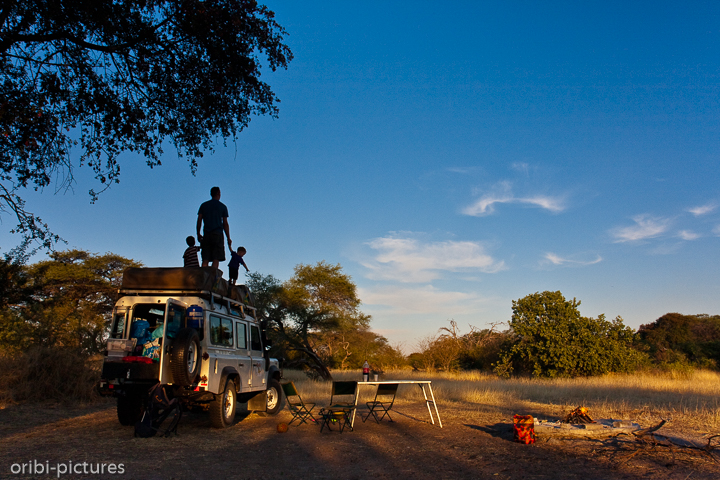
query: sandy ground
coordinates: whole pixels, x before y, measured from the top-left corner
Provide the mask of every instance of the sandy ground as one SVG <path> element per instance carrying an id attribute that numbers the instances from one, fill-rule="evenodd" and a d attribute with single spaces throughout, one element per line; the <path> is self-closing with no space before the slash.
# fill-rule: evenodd
<path id="1" fill-rule="evenodd" d="M 720 479 L 720 452 L 711 454 L 700 451 L 639 444 L 627 436 L 605 438 L 541 436 L 536 444 L 527 446 L 512 442 L 511 412 L 487 405 L 446 403 L 439 404 L 444 428 L 431 425 L 424 403 L 401 402 L 394 407 L 393 422 L 356 421 L 355 432 L 321 431 L 318 425 L 292 425 L 287 433 L 277 433 L 277 423 L 291 420 L 286 409 L 276 417 L 238 414 L 235 425 L 222 431 L 210 428 L 207 413 L 185 413 L 175 437 L 141 439 L 133 437 L 133 428 L 120 426 L 116 418 L 114 401 L 109 399 L 90 406 L 34 405 L 8 406 L 0 411 L 0 478 L 60 478 L 71 479 L 108 478 L 137 479 L 325 479 L 414 478 L 423 479 L 645 479 Z M 88 462 L 82 468 L 97 468 L 97 464 L 122 466 L 123 474 L 66 474 L 58 476 L 57 469 L 41 474 L 13 473 L 29 462 L 51 467 Z M 670 427 L 664 427 L 662 433 L 674 433 Z"/>

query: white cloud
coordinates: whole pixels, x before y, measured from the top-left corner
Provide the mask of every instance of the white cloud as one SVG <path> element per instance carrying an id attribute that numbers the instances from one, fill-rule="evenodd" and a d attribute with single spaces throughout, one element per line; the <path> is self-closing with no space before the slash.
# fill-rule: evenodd
<path id="1" fill-rule="evenodd" d="M 496 260 L 486 253 L 484 248 L 480 243 L 467 241 L 451 241 L 427 243 L 423 243 L 416 239 L 393 236 L 375 238 L 367 244 L 378 253 L 371 261 L 361 262 L 370 272 L 368 278 L 379 280 L 393 280 L 407 283 L 418 282 L 427 282 L 439 277 L 442 271 L 450 271 L 454 272 L 475 270 L 487 273 L 493 273 L 505 268 L 504 262 Z"/>
<path id="2" fill-rule="evenodd" d="M 714 235 L 720 236 L 720 225 L 716 225 L 718 226 L 714 227 L 712 231 Z"/>
<path id="3" fill-rule="evenodd" d="M 564 198 L 558 197 L 539 195 L 524 197 L 517 197 L 513 195 L 510 182 L 500 182 L 492 191 L 487 193 L 475 202 L 462 210 L 462 214 L 473 216 L 484 216 L 494 213 L 494 204 L 503 203 L 514 203 L 527 204 L 543 208 L 551 211 L 555 213 L 561 212 L 566 208 Z"/>
<path id="4" fill-rule="evenodd" d="M 616 243 L 637 241 L 656 237 L 666 232 L 669 227 L 670 220 L 665 218 L 656 218 L 645 215 L 639 215 L 632 218 L 636 225 L 627 227 L 617 228 L 612 231 Z"/>
<path id="5" fill-rule="evenodd" d="M 595 259 L 589 260 L 580 260 L 575 258 L 576 256 L 569 258 L 564 258 L 550 252 L 545 254 L 544 258 L 552 264 L 560 266 L 565 265 L 584 266 L 596 264 L 602 261 L 602 257 L 598 254 Z"/>
<path id="6" fill-rule="evenodd" d="M 439 290 L 429 285 L 418 288 L 407 288 L 396 286 L 386 287 L 358 288 L 358 294 L 364 306 L 380 306 L 387 308 L 382 310 L 384 315 L 428 315 L 439 315 L 446 317 L 471 313 L 477 310 L 485 300 L 473 293 L 468 293 Z"/>
<path id="7" fill-rule="evenodd" d="M 686 210 L 691 213 L 695 216 L 701 216 L 712 212 L 717 208 L 717 204 L 713 203 L 710 203 L 705 205 L 694 207 Z"/>
<path id="8" fill-rule="evenodd" d="M 522 203 L 526 203 L 538 206 L 554 212 L 559 212 L 565 209 L 564 200 L 560 198 L 556 197 L 544 196 L 536 196 L 534 197 L 524 198 L 520 198 L 516 199 L 517 202 Z"/>
<path id="9" fill-rule="evenodd" d="M 691 240 L 695 240 L 701 237 L 701 235 L 691 231 L 686 230 L 682 230 L 680 231 L 679 231 L 677 236 L 682 239 L 690 241 Z"/>

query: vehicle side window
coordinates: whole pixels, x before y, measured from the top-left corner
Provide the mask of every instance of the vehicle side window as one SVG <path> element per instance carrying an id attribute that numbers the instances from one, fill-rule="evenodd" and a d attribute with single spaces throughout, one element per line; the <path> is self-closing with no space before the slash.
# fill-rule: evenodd
<path id="1" fill-rule="evenodd" d="M 236 334 L 237 338 L 236 349 L 247 349 L 247 333 L 246 324 L 237 321 L 236 326 Z"/>
<path id="2" fill-rule="evenodd" d="M 260 332 L 258 327 L 256 326 L 251 326 L 251 350 L 254 350 L 261 351 L 262 349 L 260 337 Z"/>
<path id="3" fill-rule="evenodd" d="M 127 310 L 118 308 L 115 312 L 114 317 L 112 331 L 110 336 L 111 338 L 120 339 L 124 338 L 125 332 L 125 326 L 126 322 Z"/>
<path id="4" fill-rule="evenodd" d="M 210 317 L 210 333 L 211 343 L 215 345 L 233 347 L 233 331 L 232 320 L 212 315 Z"/>

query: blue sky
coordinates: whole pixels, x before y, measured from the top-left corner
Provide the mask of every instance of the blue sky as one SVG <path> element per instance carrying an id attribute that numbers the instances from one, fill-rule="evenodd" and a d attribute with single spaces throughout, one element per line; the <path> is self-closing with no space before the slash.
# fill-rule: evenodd
<path id="1" fill-rule="evenodd" d="M 194 178 L 186 162 L 168 154 L 162 166 L 150 171 L 141 157 L 123 156 L 121 181 L 91 206 L 86 192 L 93 186 L 88 169 L 78 169 L 73 192 L 27 193 L 28 205 L 73 246 L 99 253 L 111 251 L 156 266 L 180 266 L 185 236 L 193 234 L 197 208 L 214 184 L 220 186 L 229 212 L 233 244 L 246 246 L 249 268 L 286 280 L 298 263 L 339 262 L 358 285 L 364 311 L 373 316 L 372 328 L 411 352 L 415 342 L 455 319 L 462 330 L 510 320 L 511 301 L 537 291 L 556 290 L 582 301 L 581 314 L 620 316 L 634 329 L 668 312 L 720 314 L 718 261 L 720 242 L 720 5 L 716 2 L 378 2 L 295 2 L 267 2 L 289 34 L 287 41 L 296 57 L 287 71 L 263 73 L 282 101 L 279 119 L 255 118 L 236 142 L 203 159 Z M 7 233 L 12 220 L 2 216 L 3 252 L 18 241 Z"/>

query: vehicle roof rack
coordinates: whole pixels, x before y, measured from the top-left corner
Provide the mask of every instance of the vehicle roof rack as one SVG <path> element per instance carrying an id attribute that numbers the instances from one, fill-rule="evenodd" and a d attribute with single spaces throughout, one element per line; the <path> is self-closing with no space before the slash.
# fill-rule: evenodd
<path id="1" fill-rule="evenodd" d="M 221 304 L 225 303 L 230 313 L 233 306 L 240 311 L 240 316 L 244 318 L 246 314 L 245 310 L 256 311 L 255 307 L 234 299 L 206 290 L 182 290 L 148 289 L 121 289 L 117 290 L 121 295 L 130 296 L 198 296 L 210 300 L 213 311 L 215 303 Z"/>

